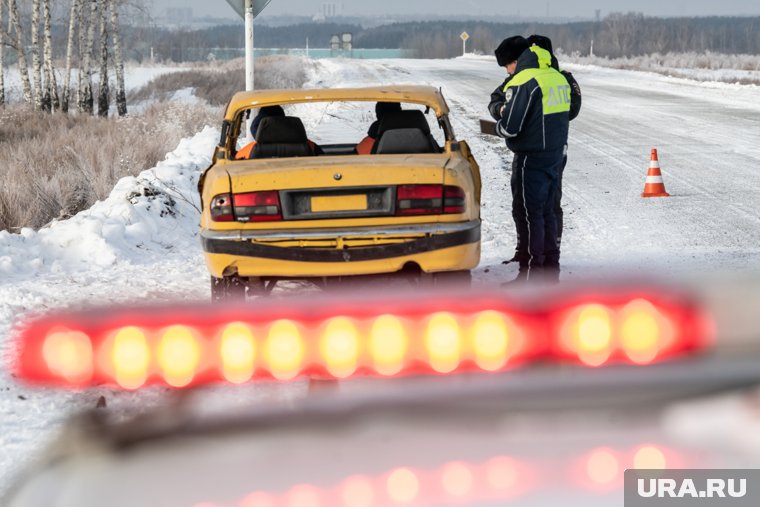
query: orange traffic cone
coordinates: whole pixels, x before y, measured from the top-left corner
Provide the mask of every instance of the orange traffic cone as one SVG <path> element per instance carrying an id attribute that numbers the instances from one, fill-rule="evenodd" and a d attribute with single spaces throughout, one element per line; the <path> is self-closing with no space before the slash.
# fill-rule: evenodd
<path id="1" fill-rule="evenodd" d="M 671 196 L 666 191 L 660 167 L 657 149 L 652 149 L 650 166 L 643 195 L 641 196 L 644 198 L 659 197 L 667 197 Z"/>

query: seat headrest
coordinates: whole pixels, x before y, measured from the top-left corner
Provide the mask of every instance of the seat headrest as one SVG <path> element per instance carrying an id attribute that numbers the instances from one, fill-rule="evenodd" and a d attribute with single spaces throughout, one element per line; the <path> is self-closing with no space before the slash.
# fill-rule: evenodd
<path id="1" fill-rule="evenodd" d="M 440 151 L 431 138 L 430 134 L 423 133 L 420 129 L 413 128 L 411 129 L 397 129 L 387 132 L 377 143 L 376 154 L 416 154 L 435 153 Z"/>
<path id="2" fill-rule="evenodd" d="M 378 139 L 387 131 L 402 129 L 419 129 L 425 134 L 431 134 L 430 127 L 426 118 L 422 111 L 416 110 L 407 110 L 399 112 L 387 113 L 380 122 L 378 130 Z"/>
<path id="3" fill-rule="evenodd" d="M 258 130 L 257 144 L 303 144 L 308 143 L 308 140 L 304 125 L 300 119 L 296 117 L 269 117 L 261 120 Z"/>

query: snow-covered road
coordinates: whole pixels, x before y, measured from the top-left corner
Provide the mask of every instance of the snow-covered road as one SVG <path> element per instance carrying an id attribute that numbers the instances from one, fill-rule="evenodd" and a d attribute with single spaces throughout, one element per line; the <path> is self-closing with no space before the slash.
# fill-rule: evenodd
<path id="1" fill-rule="evenodd" d="M 602 272 L 690 274 L 711 271 L 760 273 L 760 88 L 684 81 L 656 75 L 606 69 L 578 67 L 573 69 L 584 90 L 584 109 L 572 128 L 570 162 L 565 176 L 566 230 L 563 253 L 566 279 Z M 160 299 L 201 299 L 208 296 L 208 279 L 194 232 L 198 218 L 192 189 L 200 170 L 208 164 L 218 131 L 209 129 L 184 143 L 157 168 L 134 180 L 121 182 L 107 201 L 78 216 L 38 233 L 27 231 L 19 237 L 0 232 L 0 358 L 7 364 L 14 350 L 10 336 L 13 325 L 29 313 L 74 305 Z M 315 86 L 341 86 L 412 83 L 442 86 L 453 111 L 453 122 L 459 137 L 469 141 L 482 168 L 484 184 L 484 259 L 475 276 L 479 283 L 501 282 L 514 276 L 515 267 L 502 265 L 514 248 L 507 167 L 510 157 L 500 140 L 479 135 L 478 119 L 486 116 L 485 106 L 490 93 L 504 75 L 492 60 L 471 58 L 451 61 L 320 61 L 314 81 Z M 160 402 L 162 391 L 117 396 L 105 391 L 85 394 L 32 391 L 16 385 L 5 367 L 0 374 L 0 492 L 58 428 L 67 414 L 93 404 L 100 394 L 106 394 L 112 407 L 126 407 L 137 397 L 143 405 Z M 652 147 L 658 148 L 670 199 L 640 199 Z M 268 391 L 273 396 L 295 396 L 303 387 Z M 318 128 L 321 116 L 304 113 L 308 129 Z M 171 202 L 154 197 L 154 190 L 171 197 Z M 252 387 L 244 392 L 259 395 Z"/>
<path id="2" fill-rule="evenodd" d="M 565 178 L 566 231 L 563 248 L 565 274 L 592 274 L 603 268 L 631 273 L 665 272 L 684 275 L 712 271 L 760 270 L 760 137 L 760 88 L 678 80 L 653 74 L 595 68 L 573 67 L 573 71 L 583 88 L 584 104 L 580 117 L 572 124 L 569 162 Z M 501 140 L 479 135 L 477 118 L 488 117 L 484 107 L 492 90 L 505 76 L 492 60 L 469 58 L 449 62 L 431 61 L 400 61 L 366 64 L 382 83 L 397 82 L 424 83 L 442 87 L 454 112 L 454 123 L 458 136 L 469 141 L 482 168 L 484 183 L 484 256 L 481 274 L 489 268 L 489 275 L 481 280 L 508 275 L 498 265 L 511 254 L 514 243 L 506 167 L 509 156 Z M 665 180 L 671 199 L 641 199 L 652 147 L 659 150 Z M 367 82 L 354 68 L 355 80 L 356 84 Z"/>

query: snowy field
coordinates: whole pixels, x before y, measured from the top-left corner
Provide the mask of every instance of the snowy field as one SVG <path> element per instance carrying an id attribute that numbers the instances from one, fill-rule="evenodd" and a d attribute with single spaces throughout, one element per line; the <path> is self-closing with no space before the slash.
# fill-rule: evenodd
<path id="1" fill-rule="evenodd" d="M 683 277 L 713 273 L 760 273 L 760 87 L 702 83 L 637 72 L 575 66 L 571 67 L 584 90 L 584 110 L 572 126 L 570 160 L 565 179 L 566 227 L 563 257 L 565 281 L 600 274 Z M 155 168 L 118 183 L 109 198 L 66 222 L 59 222 L 39 232 L 27 230 L 16 236 L 0 231 L 0 359 L 7 365 L 13 353 L 12 327 L 24 317 L 56 308 L 133 301 L 207 299 L 208 280 L 197 235 L 198 205 L 195 189 L 200 172 L 207 166 L 220 132 L 212 125 L 190 139 L 186 139 Z M 497 284 L 515 277 L 515 267 L 502 265 L 514 248 L 508 173 L 505 168 L 511 158 L 501 140 L 479 135 L 478 119 L 485 117 L 489 92 L 504 79 L 503 72 L 489 59 L 468 58 L 449 61 L 320 61 L 310 84 L 321 87 L 406 83 L 441 85 L 452 109 L 453 125 L 459 137 L 470 142 L 483 174 L 483 261 L 475 274 L 476 284 Z M 113 410 L 124 410 L 137 398 L 142 406 L 161 403 L 166 391 L 118 395 L 105 390 L 84 394 L 35 391 L 17 386 L 4 368 L 0 374 L 0 493 L 58 429 L 67 415 L 93 405 L 102 393 Z M 670 199 L 645 200 L 641 197 L 652 147 L 658 148 Z M 329 117 L 318 106 L 298 108 L 310 133 L 329 128 Z M 302 385 L 289 388 L 244 388 L 235 395 L 293 397 L 304 392 Z M 134 79 L 148 81 L 140 72 Z"/>

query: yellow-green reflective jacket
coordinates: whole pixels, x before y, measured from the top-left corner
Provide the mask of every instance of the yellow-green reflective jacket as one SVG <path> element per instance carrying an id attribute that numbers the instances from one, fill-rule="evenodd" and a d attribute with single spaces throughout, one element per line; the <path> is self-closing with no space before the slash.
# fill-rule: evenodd
<path id="1" fill-rule="evenodd" d="M 497 126 L 497 133 L 506 139 L 508 147 L 515 153 L 530 153 L 562 151 L 567 143 L 571 102 L 571 88 L 566 78 L 551 66 L 551 53 L 535 45 L 520 56 L 515 74 L 504 89 L 506 99 L 502 117 Z"/>

